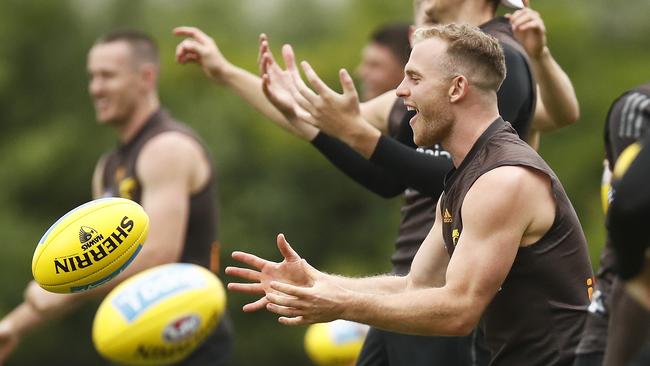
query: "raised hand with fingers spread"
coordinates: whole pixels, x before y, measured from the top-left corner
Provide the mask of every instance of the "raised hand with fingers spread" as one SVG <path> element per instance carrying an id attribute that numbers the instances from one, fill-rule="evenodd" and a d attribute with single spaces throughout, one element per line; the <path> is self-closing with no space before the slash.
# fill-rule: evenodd
<path id="1" fill-rule="evenodd" d="M 339 94 L 327 86 L 321 79 L 308 62 L 304 61 L 300 63 L 307 79 L 313 90 L 308 87 L 299 76 L 298 72 L 292 73 L 294 84 L 301 96 L 297 101 L 302 109 L 308 113 L 298 113 L 298 116 L 328 134 L 336 137 L 353 147 L 363 155 L 369 157 L 373 152 L 381 132 L 365 120 L 361 114 L 358 94 L 351 77 L 345 68 L 339 71 L 339 77 L 343 92 Z"/>
<path id="2" fill-rule="evenodd" d="M 201 66 L 205 74 L 214 81 L 220 83 L 224 82 L 224 75 L 232 65 L 223 55 L 216 44 L 214 40 L 198 28 L 185 26 L 174 28 L 173 33 L 178 36 L 188 37 L 177 45 L 176 50 L 176 61 L 182 64 L 190 62 L 196 62 Z"/>
<path id="3" fill-rule="evenodd" d="M 286 69 L 282 69 L 277 63 L 269 47 L 267 35 L 261 33 L 260 37 L 259 56 L 259 68 L 262 79 L 262 89 L 268 101 L 272 104 L 282 113 L 289 123 L 293 133 L 297 135 L 305 140 L 310 141 L 318 134 L 319 130 L 310 124 L 304 121 L 298 117 L 300 107 L 296 99 L 302 98 L 296 89 L 293 83 L 293 74 L 300 75 L 295 65 L 295 57 L 292 49 L 290 45 L 284 45 L 282 49 L 282 53 Z M 302 111 L 303 116 L 306 112 Z"/>
<path id="4" fill-rule="evenodd" d="M 243 309 L 246 313 L 264 309 L 268 303 L 265 295 L 271 292 L 270 281 L 281 281 L 290 284 L 305 286 L 312 286 L 314 276 L 317 271 L 312 267 L 294 251 L 286 240 L 283 234 L 277 235 L 277 246 L 284 259 L 278 263 L 264 259 L 249 253 L 236 251 L 232 253 L 232 258 L 240 262 L 253 268 L 253 269 L 238 267 L 227 267 L 224 272 L 230 276 L 234 276 L 245 280 L 254 281 L 251 283 L 228 283 L 228 290 L 262 296 L 260 299 L 251 303 L 244 305 Z"/>

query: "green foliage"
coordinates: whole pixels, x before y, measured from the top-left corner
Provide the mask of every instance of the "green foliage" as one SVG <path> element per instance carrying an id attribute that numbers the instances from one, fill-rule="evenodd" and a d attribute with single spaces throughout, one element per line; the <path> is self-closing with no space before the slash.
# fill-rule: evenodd
<path id="1" fill-rule="evenodd" d="M 3 234 L 0 271 L 0 317 L 21 301 L 23 287 L 30 279 L 31 254 L 41 234 L 61 214 L 90 198 L 90 176 L 98 155 L 115 144 L 112 130 L 96 125 L 86 86 L 85 55 L 96 36 L 115 28 L 140 28 L 158 37 L 163 58 L 160 98 L 173 115 L 197 129 L 213 152 L 219 177 L 220 235 L 226 259 L 233 249 L 249 250 L 276 259 L 275 236 L 280 231 L 315 265 L 327 271 L 361 275 L 386 272 L 399 218 L 400 199 L 384 200 L 370 194 L 337 171 L 310 146 L 276 128 L 231 93 L 208 82 L 197 67 L 176 65 L 173 55 L 178 40 L 170 32 L 175 25 L 196 25 L 214 37 L 228 58 L 250 70 L 256 70 L 257 34 L 266 31 L 276 52 L 285 41 L 294 44 L 298 57 L 309 60 L 326 82 L 338 89 L 337 71 L 341 66 L 353 71 L 366 38 L 376 25 L 394 21 L 408 21 L 412 16 L 410 1 L 254 0 L 232 1 L 189 0 L 185 1 L 140 0 L 86 1 L 81 0 L 51 1 L 7 0 L 0 2 L 0 167 L 0 230 Z M 592 260 L 595 265 L 604 234 L 598 194 L 603 153 L 602 138 L 603 122 L 610 103 L 621 92 L 648 79 L 648 3 L 643 0 L 628 0 L 626 8 L 612 9 L 614 3 L 605 0 L 535 1 L 545 19 L 552 52 L 573 80 L 581 105 L 581 121 L 576 125 L 543 137 L 541 152 L 560 176 L 579 214 L 592 249 Z M 304 329 L 279 326 L 271 314 L 243 314 L 239 307 L 252 298 L 230 293 L 229 310 L 237 330 L 237 359 L 239 365 L 308 364 L 301 345 Z M 49 365 L 96 364 L 89 336 L 94 306 L 87 306 L 81 314 L 53 323 L 27 337 L 8 365 L 41 365 L 46 356 Z"/>

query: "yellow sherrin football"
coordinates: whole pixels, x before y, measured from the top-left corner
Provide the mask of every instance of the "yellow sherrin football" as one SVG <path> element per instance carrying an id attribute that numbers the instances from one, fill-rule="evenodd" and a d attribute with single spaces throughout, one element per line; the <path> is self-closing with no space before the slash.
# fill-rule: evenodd
<path id="1" fill-rule="evenodd" d="M 119 274 L 138 254 L 146 238 L 149 225 L 149 218 L 141 206 L 133 201 L 121 198 L 103 198 L 86 203 L 70 211 L 53 224 L 42 237 L 34 253 L 32 264 L 32 272 L 35 280 L 43 288 L 51 292 L 64 293 L 79 292 L 99 286 Z"/>
<path id="2" fill-rule="evenodd" d="M 224 289 L 219 279 L 210 271 L 197 265 L 185 263 L 174 263 L 151 268 L 130 278 L 119 285 L 104 299 L 95 316 L 92 333 L 94 345 L 101 355 L 113 362 L 128 365 L 164 365 L 181 361 L 192 353 L 213 331 L 221 319 L 225 307 L 226 297 Z"/>

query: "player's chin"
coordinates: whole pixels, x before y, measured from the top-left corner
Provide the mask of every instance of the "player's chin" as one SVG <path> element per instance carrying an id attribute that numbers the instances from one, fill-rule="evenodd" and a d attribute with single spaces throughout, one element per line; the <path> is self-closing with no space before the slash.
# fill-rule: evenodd
<path id="1" fill-rule="evenodd" d="M 112 119 L 111 114 L 101 110 L 96 109 L 95 114 L 96 121 L 100 124 L 104 124 L 109 123 Z"/>
<path id="2" fill-rule="evenodd" d="M 419 126 L 414 125 L 413 130 L 413 138 L 414 142 L 416 145 L 421 147 L 430 146 L 434 144 L 434 143 L 430 141 L 434 140 L 420 128 L 418 128 Z"/>
<path id="3" fill-rule="evenodd" d="M 119 120 L 119 119 L 116 115 L 116 114 L 110 111 L 96 111 L 96 117 L 97 123 L 104 125 L 107 124 L 111 124 Z"/>

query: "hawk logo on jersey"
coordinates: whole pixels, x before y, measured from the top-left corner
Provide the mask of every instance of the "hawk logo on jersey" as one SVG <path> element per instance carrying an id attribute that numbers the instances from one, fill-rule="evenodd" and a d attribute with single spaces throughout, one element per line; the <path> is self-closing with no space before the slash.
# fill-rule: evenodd
<path id="1" fill-rule="evenodd" d="M 443 216 L 443 222 L 446 223 L 452 223 L 453 221 L 452 217 L 448 210 L 445 208 Z"/>
<path id="2" fill-rule="evenodd" d="M 455 247 L 459 238 L 460 234 L 458 229 L 453 229 L 452 234 L 452 238 L 453 244 Z"/>
<path id="3" fill-rule="evenodd" d="M 134 200 L 135 194 L 138 187 L 137 181 L 132 177 L 127 175 L 126 169 L 122 166 L 118 166 L 115 171 L 113 175 L 113 179 L 117 187 L 118 191 L 113 193 L 118 195 L 119 197 Z"/>
<path id="4" fill-rule="evenodd" d="M 133 200 L 134 198 L 135 192 L 138 186 L 137 181 L 132 177 L 128 177 L 124 179 L 119 183 L 119 195 L 120 197 Z"/>

